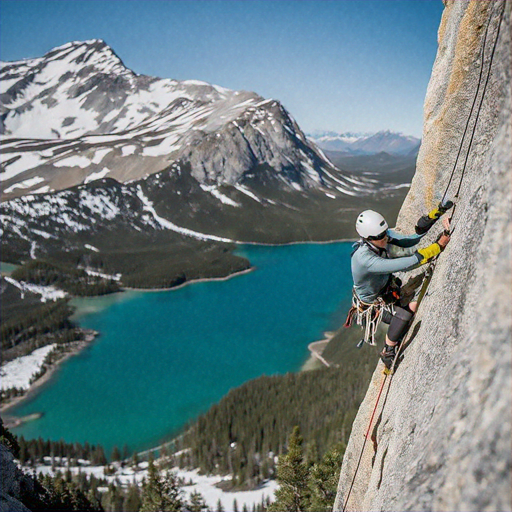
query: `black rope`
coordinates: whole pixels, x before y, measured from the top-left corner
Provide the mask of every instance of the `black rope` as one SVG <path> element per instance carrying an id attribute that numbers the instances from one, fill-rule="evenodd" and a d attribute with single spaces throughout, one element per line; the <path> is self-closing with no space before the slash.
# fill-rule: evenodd
<path id="1" fill-rule="evenodd" d="M 457 197 L 460 192 L 463 178 L 469 156 L 470 151 L 473 141 L 474 136 L 476 131 L 476 126 L 481 108 L 482 106 L 485 93 L 490 77 L 492 64 L 499 36 L 501 25 L 502 20 L 505 8 L 505 2 L 503 2 L 503 6 L 497 28 L 496 38 L 493 46 L 490 58 L 490 62 L 488 71 L 482 94 L 477 112 L 477 116 L 475 122 L 470 140 L 463 167 L 461 178 L 456 194 Z"/>
<path id="2" fill-rule="evenodd" d="M 456 158 L 451 172 L 449 180 L 442 198 L 441 203 L 444 203 L 446 196 L 448 190 L 450 186 L 456 170 L 458 162 L 464 143 L 465 138 L 470 122 L 477 99 L 481 84 L 482 74 L 483 76 L 485 46 L 492 18 L 492 12 L 485 30 L 483 42 L 481 52 L 481 57 L 480 70 L 477 88 L 470 111 L 468 116 L 463 134 L 461 140 Z"/>
<path id="3" fill-rule="evenodd" d="M 460 193 L 466 169 L 471 147 L 473 142 L 479 117 L 488 83 L 490 78 L 493 60 L 499 37 L 501 25 L 505 9 L 506 2 L 502 2 L 502 9 L 498 23 L 496 35 L 490 57 L 488 70 L 484 86 L 477 111 L 476 116 L 466 154 L 455 198 L 458 198 Z M 485 47 L 485 41 L 492 18 L 492 12 L 487 26 L 482 53 L 482 63 L 477 92 L 475 96 L 466 128 L 467 129 L 473 108 L 477 98 L 482 76 L 484 51 Z M 453 218 L 456 210 L 457 204 L 455 203 L 450 216 L 450 220 Z M 445 191 L 443 198 L 444 199 L 451 181 L 450 177 L 450 181 Z M 456 229 L 452 226 L 451 233 Z M 463 136 L 463 140 L 466 133 L 466 129 Z M 451 174 L 453 175 L 455 167 Z M 461 148 L 463 142 L 461 140 Z"/>
<path id="4" fill-rule="evenodd" d="M 506 2 L 502 2 L 502 10 L 498 24 L 496 36 L 490 58 L 489 66 L 486 79 L 482 93 L 466 154 L 455 198 L 460 192 L 468 159 L 485 93 L 489 80 L 494 56 L 498 40 Z M 475 95 L 462 137 L 459 149 L 450 177 L 448 184 L 443 195 L 442 201 L 443 203 L 453 178 L 462 149 L 467 131 L 480 88 L 483 72 L 485 45 L 490 25 L 493 18 L 494 6 L 487 24 L 483 41 L 481 55 L 481 65 L 477 89 Z M 345 512 L 359 469 L 366 444 L 368 435 L 378 403 L 388 375 L 390 375 L 390 385 L 397 359 L 400 352 L 400 347 L 396 354 L 390 373 L 386 372 L 376 402 L 370 421 L 368 429 L 359 457 L 357 464 L 342 510 Z M 435 267 L 437 256 L 431 263 L 429 268 L 431 272 L 425 278 L 421 292 L 420 303 L 425 294 L 431 279 Z M 450 220 L 453 217 L 456 206 L 456 203 L 451 212 Z M 450 230 L 453 234 L 454 227 Z"/>

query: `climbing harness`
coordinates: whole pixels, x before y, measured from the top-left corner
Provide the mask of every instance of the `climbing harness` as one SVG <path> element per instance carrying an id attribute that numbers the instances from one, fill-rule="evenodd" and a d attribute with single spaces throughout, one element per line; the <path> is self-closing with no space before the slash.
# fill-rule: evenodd
<path id="1" fill-rule="evenodd" d="M 489 61 L 489 65 L 485 82 L 467 150 L 458 186 L 454 200 L 455 204 L 451 212 L 450 221 L 454 215 L 466 168 L 468 159 L 485 93 L 489 80 L 494 56 L 498 40 L 506 2 L 502 1 L 502 9 L 498 23 L 496 34 L 491 54 Z M 371 417 L 353 477 L 343 505 L 342 512 L 345 512 L 358 472 L 366 444 L 386 381 L 389 375 L 389 387 L 404 343 L 401 343 L 398 347 L 396 354 L 390 369 L 384 371 L 384 376 Z M 462 137 L 459 149 L 452 171 L 441 202 L 443 204 L 455 173 L 469 124 L 478 95 L 482 80 L 484 61 L 485 46 L 494 11 L 494 5 L 493 5 L 484 36 L 481 53 L 481 66 L 477 89 L 475 95 Z M 424 276 L 421 290 L 417 301 L 419 307 L 427 291 L 432 278 L 439 255 L 437 255 L 429 264 Z M 452 234 L 455 227 L 451 227 Z"/>
<path id="2" fill-rule="evenodd" d="M 350 327 L 355 316 L 356 324 L 364 327 L 364 336 L 357 345 L 359 349 L 365 342 L 372 346 L 376 346 L 375 335 L 378 327 L 383 318 L 385 310 L 392 315 L 395 313 L 393 304 L 386 303 L 382 297 L 378 297 L 373 303 L 367 303 L 361 300 L 353 289 L 352 306 L 348 313 L 347 320 L 343 327 Z"/>
<path id="3" fill-rule="evenodd" d="M 357 343 L 357 348 L 361 348 L 365 342 L 372 346 L 376 345 L 375 337 L 378 327 L 385 317 L 391 318 L 395 313 L 395 304 L 400 298 L 400 293 L 402 281 L 394 276 L 391 276 L 386 285 L 381 291 L 376 300 L 370 303 L 360 299 L 353 287 L 352 293 L 352 306 L 349 311 L 344 326 L 346 328 L 351 327 L 354 317 L 357 325 L 361 326 L 364 330 L 364 337 Z M 388 319 L 383 321 L 389 323 Z"/>

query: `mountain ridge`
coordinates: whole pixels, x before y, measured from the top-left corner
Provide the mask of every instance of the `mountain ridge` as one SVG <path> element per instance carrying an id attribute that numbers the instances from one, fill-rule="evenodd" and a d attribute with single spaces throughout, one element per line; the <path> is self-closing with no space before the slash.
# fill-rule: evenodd
<path id="1" fill-rule="evenodd" d="M 322 150 L 335 151 L 352 155 L 371 155 L 383 152 L 395 155 L 415 155 L 419 151 L 420 139 L 410 135 L 406 135 L 401 132 L 394 132 L 390 130 L 381 130 L 377 132 L 349 132 L 341 133 L 330 131 L 318 131 L 308 135 Z"/>
<path id="2" fill-rule="evenodd" d="M 340 173 L 318 149 L 308 141 L 296 122 L 278 101 L 264 98 L 252 92 L 236 91 L 194 80 L 179 81 L 138 75 L 124 66 L 113 50 L 100 39 L 91 41 L 68 43 L 49 52 L 43 57 L 3 64 L 1 73 L 2 97 L 1 123 L 2 139 L 2 187 L 4 200 L 24 194 L 61 190 L 98 177 L 112 177 L 123 183 L 158 172 L 181 159 L 191 162 L 194 177 L 205 184 L 234 183 L 257 165 L 268 164 L 282 175 L 284 184 L 309 188 L 323 186 L 326 181 L 333 186 Z"/>
<path id="3" fill-rule="evenodd" d="M 179 81 L 138 75 L 126 68 L 108 45 L 100 40 L 64 44 L 39 58 L 5 64 L 1 70 L 2 98 L 2 202 L 0 206 L 3 258 L 14 263 L 45 257 L 56 263 L 73 260 L 84 266 L 95 260 L 97 270 L 112 275 L 123 274 L 122 284 L 132 286 L 136 252 L 139 259 L 159 258 L 159 272 L 164 272 L 164 252 L 173 260 L 178 256 L 185 268 L 181 271 L 176 267 L 159 282 L 152 277 L 150 287 L 197 277 L 208 277 L 204 259 L 190 269 L 183 261 L 184 250 L 190 254 L 186 261 L 193 260 L 192 253 L 212 251 L 226 259 L 225 274 L 245 267 L 228 255 L 235 242 L 283 243 L 351 238 L 354 232 L 346 213 L 356 209 L 362 196 L 396 214 L 396 197 L 403 197 L 402 187 L 409 185 L 336 168 L 319 148 L 308 140 L 294 119 L 278 101 L 264 98 L 252 92 L 231 90 L 193 80 Z M 94 246 L 98 252 L 92 255 L 87 246 Z M 334 220 L 328 225 L 322 221 L 326 216 Z M 211 277 L 220 277 L 216 270 Z"/>

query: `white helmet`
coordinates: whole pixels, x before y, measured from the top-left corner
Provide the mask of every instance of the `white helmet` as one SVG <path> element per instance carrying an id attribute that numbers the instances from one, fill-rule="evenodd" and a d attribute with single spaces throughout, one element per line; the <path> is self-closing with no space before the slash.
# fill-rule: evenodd
<path id="1" fill-rule="evenodd" d="M 356 222 L 356 229 L 358 233 L 362 238 L 379 237 L 388 229 L 388 225 L 383 216 L 376 212 L 371 210 L 366 210 L 359 215 Z"/>

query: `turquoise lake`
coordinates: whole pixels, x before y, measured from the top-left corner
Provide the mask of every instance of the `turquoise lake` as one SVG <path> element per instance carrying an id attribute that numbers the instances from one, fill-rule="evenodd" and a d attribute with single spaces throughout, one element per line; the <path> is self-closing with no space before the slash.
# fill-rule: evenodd
<path id="1" fill-rule="evenodd" d="M 351 243 L 303 244 L 276 247 L 262 246 L 242 246 L 237 252 L 247 257 L 255 268 L 251 272 L 225 280 L 193 283 L 178 289 L 160 292 L 126 292 L 112 296 L 78 300 L 77 318 L 81 326 L 99 331 L 100 335 L 86 350 L 66 361 L 37 395 L 9 411 L 9 415 L 20 416 L 41 412 L 43 417 L 12 430 L 18 435 L 103 445 L 108 455 L 115 444 L 121 449 L 126 443 L 130 450 L 141 450 L 156 446 L 223 397 L 230 389 L 258 376 L 298 371 L 309 357 L 308 344 L 323 338 L 323 332 L 339 328 L 349 307 L 351 290 L 350 259 Z"/>

